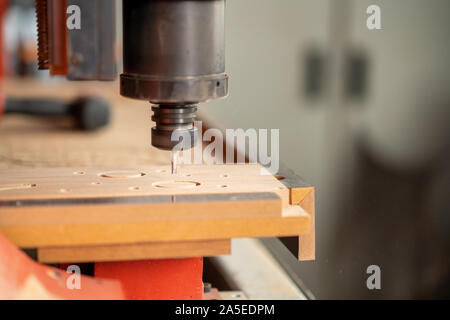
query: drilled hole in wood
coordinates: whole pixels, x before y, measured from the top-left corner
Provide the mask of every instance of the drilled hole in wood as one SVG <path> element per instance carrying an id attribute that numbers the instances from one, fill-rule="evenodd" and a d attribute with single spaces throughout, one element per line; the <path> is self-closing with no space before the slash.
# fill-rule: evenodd
<path id="1" fill-rule="evenodd" d="M 138 178 L 146 175 L 145 173 L 137 171 L 127 170 L 125 170 L 121 171 L 112 171 L 98 174 L 104 178 L 123 179 Z"/>
<path id="2" fill-rule="evenodd" d="M 92 182 L 91 185 L 101 185 L 101 182 Z"/>
<path id="3" fill-rule="evenodd" d="M 78 171 L 73 173 L 75 174 L 73 175 L 85 175 L 85 172 L 83 171 Z"/>
<path id="4" fill-rule="evenodd" d="M 37 186 L 36 184 L 7 184 L 5 185 L 0 185 L 0 191 L 14 190 L 21 189 L 29 189 L 33 188 Z"/>
<path id="5" fill-rule="evenodd" d="M 135 187 L 129 187 L 129 190 L 133 191 L 137 191 L 141 190 L 141 187 L 137 186 L 133 186 Z"/>
<path id="6" fill-rule="evenodd" d="M 227 188 L 230 186 L 226 185 L 220 185 L 217 187 L 222 188 Z"/>
<path id="7" fill-rule="evenodd" d="M 194 181 L 159 181 L 161 182 L 156 182 L 152 184 L 153 186 L 158 188 L 173 189 L 186 189 L 193 188 L 197 187 L 201 185 L 201 183 Z"/>
<path id="8" fill-rule="evenodd" d="M 227 174 L 223 174 L 219 177 L 223 178 L 227 178 L 230 176 Z"/>

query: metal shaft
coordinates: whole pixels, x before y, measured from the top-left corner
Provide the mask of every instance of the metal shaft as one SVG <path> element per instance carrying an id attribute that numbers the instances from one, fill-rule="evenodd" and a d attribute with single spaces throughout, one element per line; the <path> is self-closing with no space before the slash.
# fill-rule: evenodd
<path id="1" fill-rule="evenodd" d="M 224 97 L 228 94 L 228 77 L 225 73 L 225 0 L 123 0 L 124 72 L 121 76 L 121 94 L 126 97 L 150 101 L 154 106 L 156 127 L 152 131 L 152 145 L 162 150 L 171 150 L 175 145 L 169 141 L 174 131 L 183 131 L 186 135 L 194 138 L 188 148 L 195 146 L 195 132 L 193 128 L 196 107 L 198 103 Z"/>
<path id="2" fill-rule="evenodd" d="M 177 174 L 177 167 L 178 161 L 179 151 L 172 151 L 171 158 L 171 173 L 173 174 Z"/>

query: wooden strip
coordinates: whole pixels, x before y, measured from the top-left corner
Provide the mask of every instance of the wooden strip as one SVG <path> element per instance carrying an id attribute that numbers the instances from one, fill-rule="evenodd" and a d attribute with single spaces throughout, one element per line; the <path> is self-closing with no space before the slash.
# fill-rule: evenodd
<path id="1" fill-rule="evenodd" d="M 161 242 L 145 243 L 125 245 L 110 245 L 82 247 L 44 247 L 38 249 L 38 260 L 42 263 L 73 263 L 119 261 L 125 261 L 155 259 L 178 258 L 203 257 L 207 257 L 223 255 L 227 255 L 231 253 L 231 241 L 229 240 L 222 240 L 174 242 Z"/>
<path id="2" fill-rule="evenodd" d="M 290 205 L 299 206 L 311 217 L 311 227 L 309 233 L 300 235 L 297 237 L 280 238 L 280 241 L 301 261 L 310 261 L 315 260 L 315 191 L 314 187 L 304 182 L 302 178 L 297 175 L 290 169 L 282 165 L 277 177 L 290 191 L 289 201 Z"/>
<path id="3" fill-rule="evenodd" d="M 174 241 L 220 239 L 230 238 L 227 232 L 233 232 L 232 236 L 246 236 L 263 229 L 255 230 L 253 223 L 262 223 L 265 219 L 282 220 L 281 201 L 277 195 L 272 193 L 251 194 L 201 195 L 170 197 L 163 196 L 143 198 L 134 197 L 124 198 L 83 199 L 35 200 L 16 202 L 3 202 L 0 213 L 0 230 L 9 236 L 15 244 L 24 247 L 97 245 L 103 244 L 132 243 L 162 241 Z"/>
<path id="4" fill-rule="evenodd" d="M 90 224 L 40 225 L 0 226 L 0 231 L 19 247 L 27 248 L 65 246 L 78 246 L 105 245 L 118 243 L 129 244 L 147 242 L 186 241 L 203 240 L 215 240 L 231 238 L 292 236 L 310 232 L 310 216 L 299 207 L 297 209 L 291 210 L 289 215 L 280 217 L 244 218 L 228 218 L 192 220 L 187 219 L 142 221 L 125 223 L 121 222 Z"/>
<path id="5" fill-rule="evenodd" d="M 273 217 L 271 218 L 281 217 L 281 201 L 277 195 L 270 193 L 254 194 L 209 195 L 168 197 L 136 197 L 101 199 L 87 199 L 36 201 L 22 201 L 16 206 L 16 202 L 0 202 L 0 227 L 53 225 L 57 226 L 118 223 L 149 222 L 154 223 L 158 221 L 204 220 L 227 219 L 233 218 L 247 220 L 254 218 Z"/>
<path id="6" fill-rule="evenodd" d="M 310 232 L 306 234 L 301 234 L 299 237 L 299 255 L 298 257 L 300 261 L 314 261 L 316 257 L 315 252 L 315 194 L 313 189 L 302 201 L 299 205 L 311 216 L 310 225 Z"/>

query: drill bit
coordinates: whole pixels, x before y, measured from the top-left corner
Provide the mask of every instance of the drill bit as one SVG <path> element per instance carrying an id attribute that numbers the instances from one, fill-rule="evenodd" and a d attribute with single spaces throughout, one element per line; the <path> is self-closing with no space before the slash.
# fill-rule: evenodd
<path id="1" fill-rule="evenodd" d="M 179 151 L 172 150 L 171 159 L 171 170 L 172 174 L 176 174 L 177 173 L 177 169 L 178 155 Z"/>

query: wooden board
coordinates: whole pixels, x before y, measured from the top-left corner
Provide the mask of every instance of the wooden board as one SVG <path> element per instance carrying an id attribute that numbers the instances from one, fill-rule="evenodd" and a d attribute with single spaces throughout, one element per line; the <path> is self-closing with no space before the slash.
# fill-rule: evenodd
<path id="1" fill-rule="evenodd" d="M 284 207 L 289 206 L 289 189 L 272 176 L 262 166 L 255 164 L 247 164 L 243 165 L 216 165 L 212 166 L 202 165 L 180 165 L 176 175 L 171 175 L 169 166 L 156 166 L 133 168 L 68 168 L 14 169 L 0 170 L 0 201 L 43 199 L 104 198 L 109 197 L 130 197 L 164 195 L 209 194 L 251 193 L 264 192 L 272 192 L 278 194 Z"/>
<path id="2" fill-rule="evenodd" d="M 145 260 L 152 259 L 180 258 L 203 257 L 207 257 L 223 255 L 227 255 L 231 253 L 231 244 L 230 240 L 214 240 L 206 241 L 203 240 L 199 241 L 173 242 L 163 242 L 143 243 L 127 245 L 110 245 L 96 246 L 74 247 L 51 247 L 38 249 L 38 261 L 42 263 L 78 263 L 91 262 Z"/>
<path id="3" fill-rule="evenodd" d="M 221 166 L 184 166 L 175 177 L 157 167 L 140 168 L 133 173 L 116 170 L 84 169 L 77 171 L 73 168 L 0 170 L 0 231 L 20 247 L 91 246 L 156 242 L 171 242 L 226 239 L 244 237 L 263 237 L 297 235 L 308 232 L 310 228 L 310 216 L 300 207 L 289 207 L 289 190 L 259 165 L 225 165 Z M 185 181 L 186 177 L 195 183 L 186 187 L 183 183 L 171 185 L 170 181 Z M 167 187 L 161 187 L 167 181 Z"/>

